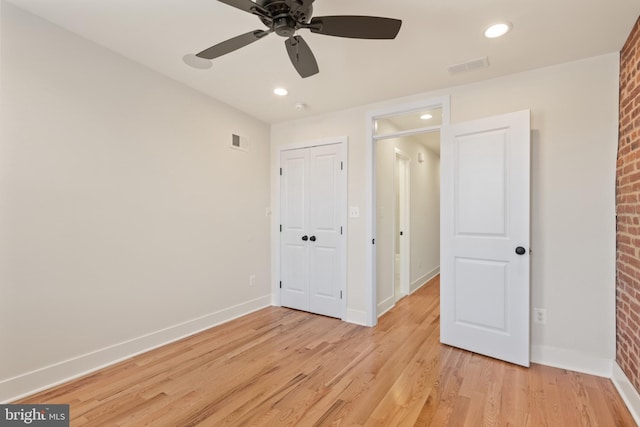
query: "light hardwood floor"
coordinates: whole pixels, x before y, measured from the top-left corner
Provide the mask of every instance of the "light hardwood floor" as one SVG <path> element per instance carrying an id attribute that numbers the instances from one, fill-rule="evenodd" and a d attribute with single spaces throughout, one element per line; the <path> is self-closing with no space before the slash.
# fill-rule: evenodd
<path id="1" fill-rule="evenodd" d="M 271 307 L 23 400 L 19 403 L 70 403 L 72 426 L 169 426 L 173 427 L 238 425 L 243 426 L 396 426 L 636 426 L 632 418 L 610 380 L 539 365 L 526 369 L 439 344 L 439 280 L 435 279 L 413 295 L 404 299 L 392 310 L 381 318 L 377 328 L 360 327 L 333 319 L 281 308 Z"/>

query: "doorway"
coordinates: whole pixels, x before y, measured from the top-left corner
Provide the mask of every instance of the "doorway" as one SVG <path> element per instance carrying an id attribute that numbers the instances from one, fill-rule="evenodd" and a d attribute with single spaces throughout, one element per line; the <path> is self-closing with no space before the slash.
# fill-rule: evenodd
<path id="1" fill-rule="evenodd" d="M 411 294 L 439 273 L 440 235 L 440 171 L 439 167 L 440 129 L 442 125 L 443 111 L 442 105 L 431 105 L 398 114 L 380 115 L 376 117 L 372 138 L 374 142 L 375 222 L 375 263 L 374 270 L 376 294 L 375 305 L 376 318 L 388 311 L 401 299 Z"/>
<path id="2" fill-rule="evenodd" d="M 529 335 L 529 253 L 530 135 L 530 111 L 525 110 L 442 126 L 443 136 L 439 145 L 442 149 L 442 221 L 441 236 L 442 274 L 440 282 L 441 302 L 441 342 L 449 345 L 528 367 L 530 350 Z M 372 230 L 374 234 L 371 253 L 375 266 L 372 270 L 370 325 L 375 326 L 378 317 L 389 308 L 382 306 L 386 280 L 378 263 L 386 258 L 381 254 L 383 247 L 377 240 L 384 237 L 384 228 L 380 228 L 384 218 L 382 184 L 379 150 L 385 140 L 435 132 L 433 128 L 396 128 L 389 132 L 379 123 L 410 115 L 416 116 L 419 108 L 412 108 L 406 113 L 388 112 L 369 115 L 371 121 L 372 193 Z M 412 205 L 412 221 L 415 216 Z"/>

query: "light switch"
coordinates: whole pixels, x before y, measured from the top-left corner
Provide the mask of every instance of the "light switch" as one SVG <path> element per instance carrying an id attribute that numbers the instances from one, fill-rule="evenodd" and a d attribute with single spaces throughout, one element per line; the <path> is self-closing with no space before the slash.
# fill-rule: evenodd
<path id="1" fill-rule="evenodd" d="M 349 214 L 350 217 L 353 218 L 358 218 L 360 215 L 359 211 L 359 207 L 350 207 Z"/>

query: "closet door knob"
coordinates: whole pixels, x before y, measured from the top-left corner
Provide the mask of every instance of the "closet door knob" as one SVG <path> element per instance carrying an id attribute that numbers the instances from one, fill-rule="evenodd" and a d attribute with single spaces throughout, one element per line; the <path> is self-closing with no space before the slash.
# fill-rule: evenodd
<path id="1" fill-rule="evenodd" d="M 314 242 L 316 241 L 316 237 L 315 236 L 311 236 L 310 239 L 310 241 Z"/>
<path id="2" fill-rule="evenodd" d="M 308 239 L 309 239 L 307 235 L 306 235 L 302 237 L 303 242 L 304 241 L 308 241 Z"/>

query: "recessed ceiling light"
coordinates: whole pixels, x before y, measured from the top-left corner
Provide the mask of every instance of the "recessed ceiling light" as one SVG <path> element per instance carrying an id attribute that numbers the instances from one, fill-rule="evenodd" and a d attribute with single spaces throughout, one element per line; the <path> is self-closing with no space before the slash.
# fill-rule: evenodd
<path id="1" fill-rule="evenodd" d="M 209 60 L 199 57 L 194 54 L 188 54 L 182 57 L 184 62 L 191 67 L 198 69 L 208 69 L 212 67 L 213 63 Z"/>
<path id="2" fill-rule="evenodd" d="M 273 93 L 279 96 L 285 96 L 289 93 L 288 92 L 285 88 L 277 87 L 279 88 L 274 89 Z"/>
<path id="3" fill-rule="evenodd" d="M 420 119 L 423 120 L 428 120 L 433 118 L 434 117 L 430 114 L 424 114 L 420 116 Z"/>
<path id="4" fill-rule="evenodd" d="M 490 38 L 497 38 L 503 36 L 511 30 L 512 26 L 510 23 L 498 23 L 493 25 L 492 25 L 486 29 L 484 33 L 485 37 Z"/>

